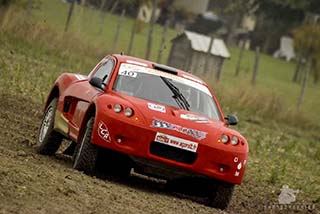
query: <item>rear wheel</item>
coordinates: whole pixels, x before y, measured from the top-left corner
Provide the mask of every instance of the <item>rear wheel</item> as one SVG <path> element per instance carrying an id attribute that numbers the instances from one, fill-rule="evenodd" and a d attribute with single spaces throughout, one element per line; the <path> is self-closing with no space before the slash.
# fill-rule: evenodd
<path id="1" fill-rule="evenodd" d="M 94 171 L 96 163 L 97 158 L 98 148 L 97 146 L 91 143 L 92 132 L 94 124 L 94 117 L 91 117 L 88 121 L 87 123 L 85 132 L 80 143 L 78 143 L 75 149 L 75 152 L 73 156 L 74 159 L 73 168 L 86 173 L 87 174 L 92 174 Z"/>
<path id="2" fill-rule="evenodd" d="M 36 149 L 38 153 L 45 155 L 54 155 L 55 153 L 58 149 L 61 144 L 63 138 L 62 135 L 54 130 L 54 125 L 55 115 L 57 107 L 57 103 L 58 99 L 54 98 L 50 103 L 46 109 L 42 119 L 37 138 L 36 143 Z"/>
<path id="3" fill-rule="evenodd" d="M 210 194 L 208 200 L 209 198 L 208 204 L 209 206 L 221 209 L 226 209 L 228 206 L 231 200 L 233 194 L 234 188 L 234 184 L 223 182 L 218 182 L 214 184 L 213 193 Z"/>

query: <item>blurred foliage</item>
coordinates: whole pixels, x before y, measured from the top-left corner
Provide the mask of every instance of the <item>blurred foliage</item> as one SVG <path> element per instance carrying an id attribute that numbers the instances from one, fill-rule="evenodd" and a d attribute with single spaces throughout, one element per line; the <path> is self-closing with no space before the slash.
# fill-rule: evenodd
<path id="1" fill-rule="evenodd" d="M 294 37 L 295 50 L 308 61 L 310 60 L 312 64 L 312 69 L 314 78 L 314 82 L 317 82 L 319 78 L 320 72 L 320 63 L 318 59 L 319 59 L 320 55 L 320 25 L 318 24 L 304 24 L 297 28 L 293 31 Z"/>
<path id="2" fill-rule="evenodd" d="M 295 46 L 296 49 L 304 54 L 308 54 L 309 53 L 312 55 L 320 52 L 320 25 L 318 24 L 304 24 L 306 25 L 302 25 L 294 30 L 294 34 Z"/>
<path id="3" fill-rule="evenodd" d="M 16 2 L 18 0 L 0 0 L 0 6 L 7 6 L 11 4 Z"/>
<path id="4" fill-rule="evenodd" d="M 32 7 L 33 8 L 38 8 L 41 2 L 40 1 L 42 0 L 0 0 L 0 7 L 7 7 L 11 5 L 13 5 L 24 8 Z"/>
<path id="5" fill-rule="evenodd" d="M 305 11 L 318 13 L 320 12 L 319 1 L 317 0 L 303 0 L 305 1 L 297 0 L 263 0 L 266 1 L 273 2 L 274 4 L 283 6 L 288 7 L 289 7 L 292 9 L 296 9 Z"/>

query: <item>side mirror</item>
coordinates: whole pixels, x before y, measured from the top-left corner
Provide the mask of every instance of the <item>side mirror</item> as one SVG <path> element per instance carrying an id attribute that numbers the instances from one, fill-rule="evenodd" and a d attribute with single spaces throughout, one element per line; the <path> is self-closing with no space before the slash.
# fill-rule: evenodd
<path id="1" fill-rule="evenodd" d="M 93 86 L 102 90 L 104 90 L 104 87 L 102 79 L 101 79 L 97 77 L 92 77 L 89 81 L 89 83 Z"/>
<path id="2" fill-rule="evenodd" d="M 234 126 L 232 125 L 237 125 L 238 123 L 238 119 L 236 115 L 227 115 L 224 119 L 226 120 L 226 124 L 229 125 Z"/>

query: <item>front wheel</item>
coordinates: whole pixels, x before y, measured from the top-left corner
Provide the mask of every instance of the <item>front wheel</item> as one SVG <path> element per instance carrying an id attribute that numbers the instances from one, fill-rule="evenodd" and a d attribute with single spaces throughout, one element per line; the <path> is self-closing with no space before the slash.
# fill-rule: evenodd
<path id="1" fill-rule="evenodd" d="M 73 158 L 74 159 L 73 168 L 86 173 L 86 174 L 90 174 L 94 172 L 95 167 L 96 163 L 98 150 L 97 146 L 91 143 L 91 140 L 94 123 L 94 117 L 91 117 L 88 121 L 87 123 L 85 132 L 80 143 L 76 146 L 75 151 Z"/>
<path id="2" fill-rule="evenodd" d="M 48 155 L 54 155 L 55 153 L 59 148 L 61 144 L 63 138 L 62 135 L 54 130 L 54 125 L 55 115 L 57 107 L 57 98 L 54 98 L 50 103 L 46 109 L 42 119 L 37 138 L 36 143 L 36 149 L 39 154 Z"/>

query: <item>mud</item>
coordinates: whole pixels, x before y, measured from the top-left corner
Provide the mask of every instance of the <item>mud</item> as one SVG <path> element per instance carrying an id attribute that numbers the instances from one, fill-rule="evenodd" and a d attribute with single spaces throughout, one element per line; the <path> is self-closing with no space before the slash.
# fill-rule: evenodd
<path id="1" fill-rule="evenodd" d="M 250 180 L 245 181 L 244 185 L 237 187 L 230 207 L 225 212 L 205 206 L 202 202 L 195 198 L 177 193 L 167 191 L 164 182 L 146 177 L 133 175 L 126 180 L 104 179 L 89 176 L 72 169 L 72 160 L 58 153 L 55 157 L 41 156 L 35 152 L 34 143 L 41 117 L 41 106 L 32 102 L 26 98 L 0 91 L 0 209 L 0 213 L 162 213 L 179 213 L 183 214 L 190 213 L 208 213 L 212 214 L 219 213 L 287 213 L 287 210 L 272 210 L 262 206 L 275 200 L 263 192 L 270 193 L 271 190 Z M 308 213 L 314 213 L 318 210 L 313 210 Z"/>

